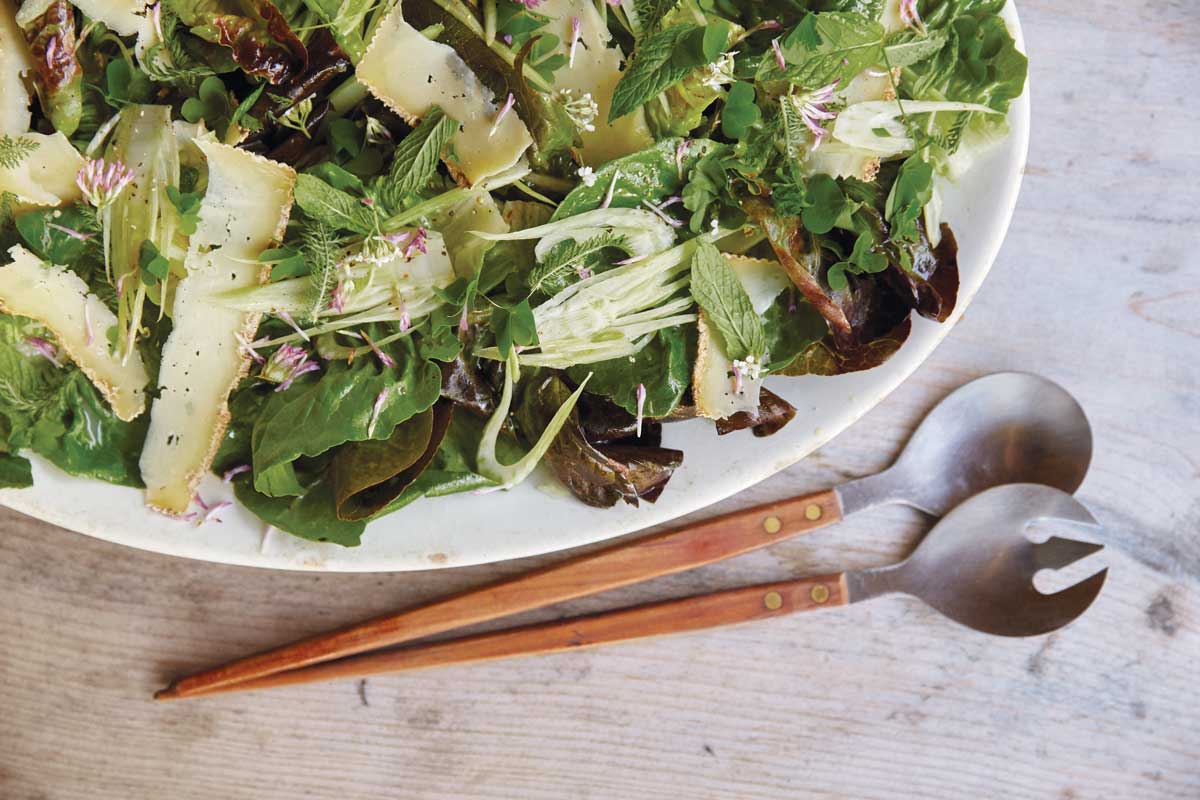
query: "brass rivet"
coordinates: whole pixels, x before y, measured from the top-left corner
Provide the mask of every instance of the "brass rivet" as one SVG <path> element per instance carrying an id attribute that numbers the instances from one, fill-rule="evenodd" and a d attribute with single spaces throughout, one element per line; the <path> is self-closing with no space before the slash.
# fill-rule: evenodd
<path id="1" fill-rule="evenodd" d="M 769 610 L 778 610 L 782 605 L 782 596 L 777 592 L 773 591 L 766 594 L 763 599 L 764 606 Z"/>
<path id="2" fill-rule="evenodd" d="M 822 510 L 820 506 L 816 504 L 810 504 L 805 507 L 804 513 L 807 520 L 814 521 L 820 519 L 822 515 Z"/>
<path id="3" fill-rule="evenodd" d="M 763 525 L 764 530 L 768 533 L 774 534 L 780 531 L 782 526 L 781 520 L 777 517 L 771 516 L 764 520 Z"/>
<path id="4" fill-rule="evenodd" d="M 810 594 L 811 599 L 817 603 L 824 603 L 830 598 L 830 590 L 825 584 L 818 584 L 811 589 Z"/>

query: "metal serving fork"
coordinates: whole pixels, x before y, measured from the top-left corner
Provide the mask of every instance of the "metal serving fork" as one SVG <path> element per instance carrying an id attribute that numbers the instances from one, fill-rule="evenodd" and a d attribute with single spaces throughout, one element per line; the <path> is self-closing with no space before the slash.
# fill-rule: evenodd
<path id="1" fill-rule="evenodd" d="M 930 531 L 908 558 L 898 564 L 753 586 L 580 617 L 342 659 L 215 688 L 211 693 L 258 689 L 561 651 L 679 632 L 690 631 L 857 602 L 892 593 L 911 594 L 960 624 L 987 633 L 1006 636 L 1035 636 L 1061 628 L 1081 615 L 1097 597 L 1106 578 L 1107 568 L 1070 587 L 1049 595 L 1036 590 L 1033 580 L 1038 571 L 1060 569 L 1101 549 L 1104 545 L 1055 536 L 1037 544 L 1027 537 L 1029 526 L 1044 520 L 1099 527 L 1089 511 L 1070 494 L 1038 484 L 1010 484 L 989 489 L 957 506 Z"/>

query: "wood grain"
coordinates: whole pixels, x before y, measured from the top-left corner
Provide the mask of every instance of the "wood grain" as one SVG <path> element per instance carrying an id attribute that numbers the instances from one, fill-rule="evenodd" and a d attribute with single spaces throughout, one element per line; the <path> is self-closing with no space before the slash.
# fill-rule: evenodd
<path id="1" fill-rule="evenodd" d="M 352 657 L 225 684 L 212 684 L 184 698 L 350 679 L 523 656 L 541 655 L 756 621 L 798 612 L 841 606 L 850 602 L 844 573 L 744 587 L 496 631 Z M 162 692 L 156 698 L 165 699 Z"/>
<path id="2" fill-rule="evenodd" d="M 889 597 L 839 610 L 607 648 L 176 704 L 153 703 L 149 694 L 173 675 L 547 564 L 552 558 L 461 570 L 388 576 L 275 573 L 189 562 L 124 550 L 0 510 L 0 797 L 4 800 L 281 799 L 690 800 L 829 798 L 1096 800 L 1200 797 L 1200 343 L 1195 303 L 1200 284 L 1200 114 L 1193 83 L 1200 70 L 1200 5 L 1190 0 L 1025 0 L 1019 6 L 1032 59 L 1033 139 L 1026 179 L 1011 231 L 995 268 L 965 318 L 927 364 L 886 402 L 812 457 L 717 509 L 726 511 L 813 490 L 884 466 L 924 411 L 953 386 L 992 370 L 1023 369 L 1045 374 L 1080 397 L 1097 434 L 1094 466 L 1079 494 L 1104 525 L 1111 577 L 1103 595 L 1077 624 L 1040 640 L 1004 640 L 966 631 L 909 599 Z M 888 562 L 904 553 L 927 524 L 918 514 L 889 507 L 737 560 L 564 605 L 556 614 L 578 614 L 728 587 Z"/>
<path id="3" fill-rule="evenodd" d="M 179 679 L 155 696 L 164 699 L 193 696 L 276 673 L 397 644 L 714 563 L 836 523 L 841 520 L 841 506 L 836 492 L 824 490 L 726 513 L 655 534 L 635 538 L 479 588 L 433 601 L 415 608 L 402 610 L 250 656 Z"/>

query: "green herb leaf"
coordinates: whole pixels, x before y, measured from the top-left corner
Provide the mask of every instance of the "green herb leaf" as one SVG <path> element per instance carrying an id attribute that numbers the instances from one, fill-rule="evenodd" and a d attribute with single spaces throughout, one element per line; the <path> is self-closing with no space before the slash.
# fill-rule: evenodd
<path id="1" fill-rule="evenodd" d="M 295 202 L 311 217 L 334 229 L 343 229 L 366 235 L 376 232 L 376 213 L 350 194 L 336 189 L 314 175 L 302 173 L 297 178 L 295 189 Z"/>
<path id="2" fill-rule="evenodd" d="M 759 81 L 787 79 L 806 88 L 815 89 L 836 81 L 845 82 L 865 69 L 883 62 L 884 30 L 880 24 L 859 14 L 839 12 L 822 12 L 808 15 L 780 42 L 788 68 L 781 71 L 772 52 L 765 53 L 760 64 L 757 76 Z"/>
<path id="3" fill-rule="evenodd" d="M 706 316 L 706 320 L 715 327 L 721 338 L 727 355 L 733 360 L 743 360 L 750 356 L 761 359 L 765 350 L 765 336 L 761 320 L 755 312 L 747 294 L 723 255 L 711 243 L 703 242 L 697 249 L 692 263 L 691 292 Z"/>
<path id="4" fill-rule="evenodd" d="M 884 49 L 887 66 L 891 68 L 903 68 L 917 63 L 938 53 L 947 41 L 946 33 L 939 31 L 932 31 L 924 36 L 914 33 L 902 32 L 888 37 L 888 43 Z"/>
<path id="5" fill-rule="evenodd" d="M 165 281 L 169 273 L 170 265 L 168 260 L 162 256 L 154 243 L 149 240 L 143 240 L 139 252 L 139 265 L 142 282 L 148 286 L 152 286 L 156 283 Z"/>
<path id="6" fill-rule="evenodd" d="M 630 254 L 627 236 L 613 231 L 605 232 L 581 241 L 569 240 L 560 242 L 547 253 L 545 259 L 531 271 L 529 279 L 531 291 L 540 292 L 551 296 L 579 279 L 580 270 L 597 268 L 601 263 L 601 256 L 606 249 L 618 249 L 626 255 Z"/>
<path id="7" fill-rule="evenodd" d="M 918 240 L 917 221 L 925 205 L 932 198 L 933 167 L 917 154 L 912 154 L 902 163 L 888 196 L 885 206 L 885 217 L 892 225 L 891 234 L 892 238 L 911 243 Z"/>
<path id="8" fill-rule="evenodd" d="M 492 309 L 490 323 L 491 329 L 495 335 L 497 346 L 503 358 L 507 359 L 514 345 L 525 347 L 538 344 L 538 336 L 535 321 L 528 298 L 512 306 L 498 305 Z"/>
<path id="9" fill-rule="evenodd" d="M 329 306 L 330 300 L 337 283 L 337 266 L 340 250 L 340 242 L 333 227 L 318 219 L 306 224 L 300 233 L 301 251 L 305 261 L 311 284 L 309 318 L 315 318 Z"/>
<path id="10" fill-rule="evenodd" d="M 740 81 L 730 86 L 721 120 L 722 132 L 730 138 L 741 139 L 747 136 L 751 127 L 761 120 L 761 111 L 755 101 L 755 90 L 753 84 Z"/>
<path id="11" fill-rule="evenodd" d="M 405 198 L 418 193 L 427 186 L 436 173 L 444 149 L 457 131 L 458 122 L 445 114 L 435 106 L 426 115 L 419 125 L 397 145 L 389 176 L 386 181 L 381 180 L 377 186 L 380 199 L 393 211 L 401 210 Z"/>
<path id="12" fill-rule="evenodd" d="M 643 413 L 648 417 L 665 417 L 675 409 L 690 386 L 695 345 L 694 328 L 690 325 L 685 328 L 661 329 L 636 355 L 617 358 L 592 364 L 571 367 L 566 371 L 574 382 L 579 383 L 591 372 L 592 377 L 588 384 L 588 392 L 606 396 L 630 414 L 637 414 L 637 386 L 644 385 L 646 392 Z"/>
<path id="13" fill-rule="evenodd" d="M 644 36 L 652 33 L 659 28 L 664 18 L 677 4 L 677 0 L 634 0 L 634 14 L 641 29 L 641 35 Z"/>
<path id="14" fill-rule="evenodd" d="M 7 134 L 0 136 L 0 168 L 7 169 L 16 169 L 22 161 L 38 149 L 40 145 L 37 141 L 23 136 L 14 137 Z"/>
<path id="15" fill-rule="evenodd" d="M 692 69 L 705 63 L 702 50 L 697 54 L 691 53 L 684 45 L 687 38 L 696 34 L 703 35 L 701 27 L 691 24 L 683 24 L 659 31 L 643 39 L 637 47 L 631 63 L 623 74 L 615 89 L 608 117 L 610 123 L 632 112 L 642 105 L 685 77 Z"/>
<path id="16" fill-rule="evenodd" d="M 203 193 L 186 193 L 174 186 L 168 186 L 166 190 L 169 199 L 176 209 L 179 215 L 179 228 L 181 232 L 189 236 L 195 233 L 199 219 L 199 214 Z"/>

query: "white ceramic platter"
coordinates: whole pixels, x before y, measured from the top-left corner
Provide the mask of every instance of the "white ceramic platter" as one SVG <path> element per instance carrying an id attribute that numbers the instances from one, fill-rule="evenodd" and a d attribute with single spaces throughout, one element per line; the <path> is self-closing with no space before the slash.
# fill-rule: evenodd
<path id="1" fill-rule="evenodd" d="M 717 437 L 710 422 L 696 420 L 664 426 L 664 445 L 685 451 L 685 460 L 656 504 L 593 509 L 550 487 L 553 479 L 538 474 L 510 492 L 425 499 L 368 526 L 361 547 L 350 548 L 304 541 L 267 528 L 261 521 L 237 505 L 221 513 L 222 522 L 197 526 L 149 512 L 143 505 L 141 491 L 70 476 L 33 456 L 34 488 L 0 491 L 0 503 L 51 523 L 112 542 L 153 551 L 216 562 L 270 568 L 337 571 L 397 571 L 468 565 L 535 555 L 596 542 L 668 520 L 731 496 L 800 460 L 860 418 L 909 376 L 945 337 L 975 295 L 998 253 L 1016 202 L 1027 151 L 1030 110 L 1028 89 L 1009 111 L 1010 137 L 971 170 L 959 185 L 944 187 L 945 215 L 959 242 L 960 290 L 954 316 L 941 325 L 915 317 L 912 334 L 900 351 L 881 368 L 845 376 L 768 379 L 768 386 L 796 406 L 799 414 L 783 431 L 763 440 L 745 432 Z M 228 488 L 210 475 L 200 490 L 205 498 L 233 498 Z M 1023 51 L 1018 18 L 1010 1 L 1004 16 Z"/>

